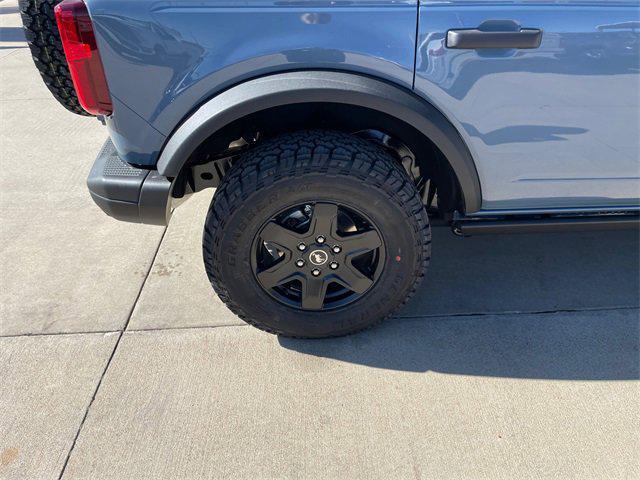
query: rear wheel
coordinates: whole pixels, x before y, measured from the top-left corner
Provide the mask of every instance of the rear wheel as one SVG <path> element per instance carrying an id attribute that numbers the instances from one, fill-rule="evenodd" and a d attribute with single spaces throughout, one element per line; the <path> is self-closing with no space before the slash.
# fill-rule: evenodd
<path id="1" fill-rule="evenodd" d="M 20 0 L 19 5 L 26 38 L 35 64 L 44 82 L 53 95 L 65 108 L 74 113 L 81 115 L 91 116 L 80 106 L 68 67 L 56 21 L 54 11 L 55 6 L 63 0 Z"/>
<path id="2" fill-rule="evenodd" d="M 387 317 L 411 295 L 424 274 L 430 256 L 430 233 L 428 219 L 415 186 L 396 160 L 376 145 L 343 133 L 320 131 L 287 134 L 268 141 L 245 155 L 224 178 L 214 197 L 206 220 L 203 244 L 205 267 L 214 289 L 229 308 L 249 323 L 269 332 L 296 337 L 323 337 L 347 334 L 372 326 Z"/>

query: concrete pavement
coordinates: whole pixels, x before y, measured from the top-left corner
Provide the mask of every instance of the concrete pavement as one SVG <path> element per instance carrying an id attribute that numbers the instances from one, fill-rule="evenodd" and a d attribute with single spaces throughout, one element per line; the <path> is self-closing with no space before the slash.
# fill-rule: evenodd
<path id="1" fill-rule="evenodd" d="M 313 479 L 400 478 L 631 478 L 639 472 L 634 467 L 639 424 L 635 403 L 638 397 L 635 339 L 632 335 L 638 316 L 630 309 L 604 313 L 598 312 L 537 315 L 466 317 L 440 317 L 390 322 L 380 328 L 353 337 L 319 342 L 280 339 L 243 327 L 135 332 L 124 335 L 91 409 L 63 478 L 78 479 L 308 478 Z"/>
<path id="2" fill-rule="evenodd" d="M 180 207 L 168 229 L 115 222 L 102 214 L 86 193 L 85 177 L 107 134 L 97 121 L 68 114 L 45 89 L 21 39 L 15 1 L 0 1 L 0 435 L 0 479 L 279 478 L 639 478 L 639 436 L 639 238 L 634 232 L 456 238 L 444 229 L 434 229 L 433 261 L 427 280 L 412 302 L 382 327 L 352 337 L 316 342 L 280 339 L 245 326 L 212 294 L 201 264 L 200 242 L 202 223 L 212 193 L 205 191 Z"/>
<path id="3" fill-rule="evenodd" d="M 83 420 L 88 405 L 96 390 L 98 383 L 116 344 L 119 333 L 102 334 L 50 335 L 35 337 L 24 336 L 9 338 L 0 338 L 0 364 L 2 368 L 2 379 L 0 387 L 0 478 L 17 478 L 32 479 L 57 478 L 64 465 L 72 443 Z"/>

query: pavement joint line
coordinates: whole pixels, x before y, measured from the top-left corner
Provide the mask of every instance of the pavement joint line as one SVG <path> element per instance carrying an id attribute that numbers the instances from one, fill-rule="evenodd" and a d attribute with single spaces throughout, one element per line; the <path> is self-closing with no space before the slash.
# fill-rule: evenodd
<path id="1" fill-rule="evenodd" d="M 155 251 L 149 266 L 137 295 L 132 305 L 126 322 L 122 330 L 123 332 L 127 330 L 129 324 L 134 312 L 140 298 L 145 285 L 155 264 L 158 254 L 167 232 L 168 228 L 169 227 L 165 227 L 162 234 Z"/>
<path id="2" fill-rule="evenodd" d="M 35 337 L 57 336 L 78 335 L 87 335 L 106 334 L 117 333 L 121 330 L 106 330 L 102 331 L 84 331 L 62 332 L 52 332 L 48 333 L 46 332 L 28 333 L 18 334 L 0 335 L 0 339 L 10 338 Z"/>
<path id="3" fill-rule="evenodd" d="M 413 315 L 399 316 L 393 316 L 387 321 L 400 320 L 405 320 L 409 321 L 430 318 L 457 318 L 491 316 L 526 315 L 538 315 L 562 313 L 574 313 L 587 312 L 612 311 L 639 310 L 638 306 L 619 306 L 617 307 L 599 307 L 579 309 L 565 309 L 530 311 L 481 312 L 442 314 Z M 234 327 L 246 327 L 251 326 L 248 324 L 232 324 L 228 325 L 205 325 L 195 326 L 146 328 L 130 329 L 126 329 L 125 333 L 174 331 L 185 330 L 212 329 Z M 5 335 L 0 335 L 0 340 L 7 338 L 57 336 L 74 335 L 89 335 L 102 334 L 123 333 L 123 330 L 106 330 L 104 331 L 87 331 L 65 332 L 39 333 L 32 333 Z"/>
<path id="4" fill-rule="evenodd" d="M 11 47 L 16 49 L 15 50 L 11 52 L 10 52 L 6 55 L 1 58 L 0 57 L 0 61 L 1 61 L 17 53 L 20 49 L 25 48 L 26 47 Z"/>
<path id="5" fill-rule="evenodd" d="M 168 228 L 165 227 L 154 253 L 146 273 L 131 307 L 126 321 L 121 330 L 119 330 L 119 335 L 98 381 L 95 389 L 86 409 L 70 448 L 57 480 L 62 480 L 71 456 L 89 413 L 91 407 L 96 397 L 120 343 L 132 317 L 143 290 L 155 263 L 155 262 Z"/>
<path id="6" fill-rule="evenodd" d="M 44 97 L 21 98 L 10 98 L 0 99 L 0 103 L 20 102 L 29 101 L 40 101 L 45 100 L 49 101 L 51 99 L 47 97 L 42 96 Z"/>
<path id="7" fill-rule="evenodd" d="M 166 331 L 192 330 L 205 329 L 205 330 L 212 329 L 234 327 L 238 327 L 242 328 L 252 326 L 244 322 L 244 324 L 222 325 L 208 325 L 196 326 L 174 327 L 148 328 L 133 329 L 127 330 L 126 334 L 127 333 L 147 332 Z"/>
<path id="8" fill-rule="evenodd" d="M 593 307 L 570 309 L 572 308 L 547 310 L 535 310 L 529 311 L 523 310 L 492 312 L 478 312 L 462 313 L 440 314 L 412 315 L 393 316 L 392 319 L 404 319 L 408 320 L 426 318 L 466 317 L 491 316 L 526 315 L 538 315 L 564 313 L 594 312 L 603 311 L 634 310 L 640 309 L 640 306 L 614 306 L 610 307 Z"/>

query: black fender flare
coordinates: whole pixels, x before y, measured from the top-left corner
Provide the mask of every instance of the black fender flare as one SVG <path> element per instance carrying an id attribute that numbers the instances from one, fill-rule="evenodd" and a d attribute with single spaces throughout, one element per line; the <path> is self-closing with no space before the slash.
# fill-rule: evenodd
<path id="1" fill-rule="evenodd" d="M 159 173 L 167 177 L 176 177 L 197 147 L 210 136 L 232 122 L 250 114 L 270 108 L 290 104 L 316 102 L 340 103 L 369 108 L 392 116 L 412 126 L 429 138 L 444 154 L 456 174 L 462 190 L 467 214 L 480 210 L 482 199 L 479 177 L 469 149 L 457 130 L 441 112 L 427 101 L 405 89 L 370 77 L 355 74 L 329 71 L 302 71 L 275 74 L 247 81 L 222 92 L 205 103 L 186 119 L 172 134 L 159 157 L 157 168 Z"/>

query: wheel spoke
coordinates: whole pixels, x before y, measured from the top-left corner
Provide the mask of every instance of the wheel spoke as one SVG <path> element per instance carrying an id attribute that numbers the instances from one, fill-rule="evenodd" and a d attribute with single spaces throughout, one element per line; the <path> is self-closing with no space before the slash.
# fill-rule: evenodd
<path id="1" fill-rule="evenodd" d="M 379 234 L 374 230 L 368 231 L 351 235 L 341 238 L 340 241 L 347 255 L 359 255 L 370 251 L 380 247 L 382 244 L 382 240 Z"/>
<path id="2" fill-rule="evenodd" d="M 327 283 L 322 277 L 313 277 L 307 276 L 305 280 L 302 283 L 302 297 L 301 305 L 304 310 L 320 310 L 323 306 L 327 288 Z"/>
<path id="3" fill-rule="evenodd" d="M 338 209 L 337 205 L 328 203 L 316 203 L 313 210 L 311 229 L 309 230 L 315 235 L 329 235 L 335 238 L 337 230 L 337 223 Z"/>
<path id="4" fill-rule="evenodd" d="M 295 268 L 290 255 L 286 255 L 284 259 L 271 267 L 262 271 L 257 274 L 258 279 L 263 286 L 265 288 L 269 289 L 285 283 L 294 279 L 298 273 Z"/>
<path id="5" fill-rule="evenodd" d="M 335 281 L 340 284 L 356 293 L 360 294 L 363 293 L 369 289 L 373 283 L 373 281 L 364 275 L 355 267 L 351 263 L 347 261 L 341 270 L 336 276 Z"/>
<path id="6" fill-rule="evenodd" d="M 273 243 L 289 249 L 294 249 L 296 244 L 300 241 L 301 236 L 295 232 L 277 224 L 275 221 L 271 221 L 262 229 L 261 236 L 264 242 Z"/>

